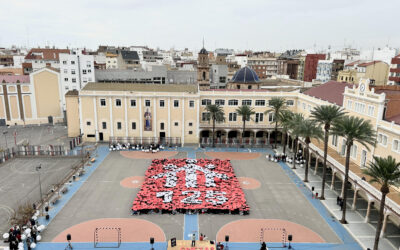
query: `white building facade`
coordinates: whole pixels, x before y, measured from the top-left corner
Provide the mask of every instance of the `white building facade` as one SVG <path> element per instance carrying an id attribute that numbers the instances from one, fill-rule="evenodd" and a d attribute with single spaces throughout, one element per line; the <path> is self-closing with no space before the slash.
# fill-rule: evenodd
<path id="1" fill-rule="evenodd" d="M 330 80 L 331 80 L 332 68 L 333 64 L 331 60 L 319 60 L 318 62 L 316 79 L 317 81 L 326 82 Z"/>

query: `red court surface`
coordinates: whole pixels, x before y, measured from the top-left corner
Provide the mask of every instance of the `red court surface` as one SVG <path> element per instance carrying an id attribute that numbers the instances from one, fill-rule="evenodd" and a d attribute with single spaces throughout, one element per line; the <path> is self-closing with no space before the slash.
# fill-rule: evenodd
<path id="1" fill-rule="evenodd" d="M 179 153 L 176 151 L 160 151 L 156 153 L 145 152 L 139 151 L 120 151 L 120 154 L 123 156 L 127 158 L 136 159 L 146 159 L 169 158 L 174 156 Z"/>
<path id="2" fill-rule="evenodd" d="M 268 219 L 244 219 L 231 222 L 223 226 L 217 233 L 217 242 L 225 242 L 225 235 L 230 235 L 230 242 L 260 242 L 261 229 L 264 228 L 264 242 L 282 242 L 282 236 L 283 238 L 281 227 L 286 230 L 287 235 L 292 234 L 293 236 L 293 242 L 312 243 L 323 243 L 325 242 L 321 236 L 315 232 L 301 225 L 284 220 Z"/>
<path id="3" fill-rule="evenodd" d="M 145 177 L 143 176 L 133 176 L 123 179 L 120 183 L 120 185 L 126 188 L 140 188 L 145 179 Z"/>
<path id="4" fill-rule="evenodd" d="M 238 177 L 238 180 L 242 189 L 258 189 L 261 185 L 261 183 L 257 180 L 253 178 L 247 177 Z"/>
<path id="5" fill-rule="evenodd" d="M 121 242 L 148 242 L 150 237 L 154 237 L 156 242 L 165 242 L 166 239 L 163 230 L 157 225 L 151 222 L 145 220 L 137 219 L 111 218 L 103 218 L 105 219 L 90 220 L 71 227 L 65 230 L 53 239 L 52 242 L 66 242 L 66 235 L 70 233 L 74 242 L 93 242 L 94 238 L 94 234 L 96 227 L 101 228 L 121 228 Z M 100 241 L 115 241 L 115 231 L 108 229 L 99 231 Z"/>
<path id="6" fill-rule="evenodd" d="M 260 157 L 262 155 L 259 153 L 254 153 L 236 152 L 205 152 L 206 155 L 210 157 L 220 159 L 239 160 L 250 160 L 255 159 Z"/>

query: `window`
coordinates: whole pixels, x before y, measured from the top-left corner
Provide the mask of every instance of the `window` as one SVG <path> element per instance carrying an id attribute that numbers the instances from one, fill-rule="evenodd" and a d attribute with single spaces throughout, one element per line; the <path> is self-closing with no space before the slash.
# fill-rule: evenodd
<path id="1" fill-rule="evenodd" d="M 145 100 L 145 105 L 146 107 L 150 107 L 151 103 L 150 100 Z"/>
<path id="2" fill-rule="evenodd" d="M 136 100 L 132 100 L 134 99 L 130 100 L 130 106 L 132 107 L 136 107 Z"/>
<path id="3" fill-rule="evenodd" d="M 332 144 L 333 146 L 337 146 L 338 138 L 338 136 L 337 135 L 333 135 L 332 138 Z"/>
<path id="4" fill-rule="evenodd" d="M 106 106 L 106 100 L 104 99 L 100 99 L 100 106 L 104 106 L 102 107 Z"/>
<path id="5" fill-rule="evenodd" d="M 71 61 L 71 64 L 74 65 L 75 63 L 75 61 Z"/>
<path id="6" fill-rule="evenodd" d="M 247 105 L 247 106 L 251 106 L 252 105 L 252 101 L 250 100 L 242 100 L 242 106 Z"/>
<path id="7" fill-rule="evenodd" d="M 67 63 L 67 61 L 63 61 L 63 64 L 66 65 Z"/>
<path id="8" fill-rule="evenodd" d="M 229 121 L 237 121 L 237 113 L 229 113 Z"/>
<path id="9" fill-rule="evenodd" d="M 193 134 L 193 131 L 189 131 L 188 134 L 191 135 Z"/>
<path id="10" fill-rule="evenodd" d="M 164 130 L 165 128 L 165 126 L 163 122 L 161 123 L 160 124 L 160 130 Z"/>
<path id="11" fill-rule="evenodd" d="M 365 113 L 365 104 L 356 102 L 355 105 L 355 111 L 359 113 Z"/>
<path id="12" fill-rule="evenodd" d="M 210 113 L 208 112 L 203 112 L 202 115 L 202 121 L 210 121 Z"/>
<path id="13" fill-rule="evenodd" d="M 76 78 L 72 78 L 72 83 L 76 83 Z"/>
<path id="14" fill-rule="evenodd" d="M 229 100 L 228 103 L 229 106 L 237 106 L 238 104 L 238 100 L 234 100 L 233 98 L 233 100 Z"/>
<path id="15" fill-rule="evenodd" d="M 396 152 L 400 152 L 400 148 L 399 141 L 400 140 L 394 139 L 393 140 L 392 150 Z"/>
<path id="16" fill-rule="evenodd" d="M 132 122 L 131 125 L 132 130 L 136 130 L 136 122 Z"/>
<path id="17" fill-rule="evenodd" d="M 66 69 L 64 69 L 64 73 L 67 74 L 68 72 L 68 70 Z"/>
<path id="18" fill-rule="evenodd" d="M 64 81 L 67 82 L 68 82 L 68 78 L 64 78 Z"/>
<path id="19" fill-rule="evenodd" d="M 102 122 L 102 129 L 107 129 L 107 123 L 106 122 Z"/>
<path id="20" fill-rule="evenodd" d="M 373 116 L 374 114 L 374 106 L 368 106 L 368 114 L 369 116 Z"/>
<path id="21" fill-rule="evenodd" d="M 179 100 L 174 100 L 174 107 L 179 107 Z"/>
<path id="22" fill-rule="evenodd" d="M 306 103 L 303 103 L 302 106 L 305 111 L 306 108 Z"/>
<path id="23" fill-rule="evenodd" d="M 83 74 L 86 74 L 87 72 L 84 68 L 82 71 Z"/>
<path id="24" fill-rule="evenodd" d="M 216 101 L 215 99 L 215 104 L 220 106 L 224 106 L 225 102 L 225 100 L 221 99 L 217 99 Z"/>
<path id="25" fill-rule="evenodd" d="M 192 124 L 194 123 L 190 122 L 187 124 L 191 127 L 194 125 Z"/>
<path id="26" fill-rule="evenodd" d="M 194 100 L 190 100 L 189 102 L 189 106 L 190 108 L 194 108 Z"/>
<path id="27" fill-rule="evenodd" d="M 384 146 L 388 145 L 387 144 L 387 136 L 383 134 L 379 133 L 378 136 L 378 143 Z"/>
<path id="28" fill-rule="evenodd" d="M 210 105 L 211 105 L 211 100 L 209 99 L 202 99 L 202 104 L 203 106 Z"/>
<path id="29" fill-rule="evenodd" d="M 88 69 L 87 72 L 90 73 L 91 73 L 91 69 Z"/>
<path id="30" fill-rule="evenodd" d="M 347 102 L 347 108 L 351 110 L 352 108 L 352 102 L 353 101 L 349 100 Z"/>
<path id="31" fill-rule="evenodd" d="M 274 114 L 275 113 L 270 112 L 272 113 L 268 113 L 268 121 L 270 122 L 274 122 L 275 121 L 274 117 L 275 119 Z"/>
<path id="32" fill-rule="evenodd" d="M 287 106 L 294 106 L 294 100 L 287 100 L 286 103 Z"/>
<path id="33" fill-rule="evenodd" d="M 265 106 L 265 102 L 266 104 L 265 100 L 256 100 L 255 102 L 255 106 Z"/>
<path id="34" fill-rule="evenodd" d="M 179 124 L 180 123 L 176 122 L 175 121 L 174 126 L 179 126 Z"/>
<path id="35" fill-rule="evenodd" d="M 116 99 L 116 106 L 121 106 L 121 99 Z"/>
<path id="36" fill-rule="evenodd" d="M 71 71 L 71 74 L 75 75 L 73 74 L 75 74 L 75 70 L 73 68 Z"/>
<path id="37" fill-rule="evenodd" d="M 117 122 L 117 129 L 120 130 L 122 129 L 122 123 L 121 122 Z"/>
<path id="38" fill-rule="evenodd" d="M 87 126 L 91 126 L 91 122 L 89 121 L 86 122 Z"/>
<path id="39" fill-rule="evenodd" d="M 165 101 L 164 100 L 160 100 L 159 103 L 160 108 L 161 107 L 165 107 Z"/>
<path id="40" fill-rule="evenodd" d="M 355 159 L 357 156 L 357 145 L 353 145 L 350 150 L 350 156 Z"/>
<path id="41" fill-rule="evenodd" d="M 256 113 L 255 116 L 255 121 L 256 123 L 260 122 L 264 122 L 263 121 L 264 114 L 262 113 Z"/>

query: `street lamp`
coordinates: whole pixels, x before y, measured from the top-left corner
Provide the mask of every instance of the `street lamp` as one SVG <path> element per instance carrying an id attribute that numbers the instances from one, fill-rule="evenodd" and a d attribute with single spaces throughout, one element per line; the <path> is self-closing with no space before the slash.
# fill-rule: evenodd
<path id="1" fill-rule="evenodd" d="M 42 196 L 42 191 L 41 182 L 41 178 L 40 174 L 41 164 L 38 164 L 40 165 L 35 167 L 37 168 L 35 168 L 38 173 L 39 178 L 39 182 L 40 196 L 40 200 L 42 204 L 41 205 L 42 215 L 43 213 L 43 205 L 44 207 Z"/>
<path id="2" fill-rule="evenodd" d="M 5 138 L 6 146 L 6 150 L 8 148 L 7 141 L 6 133 L 7 135 L 8 131 L 7 131 L 3 131 L 3 134 Z"/>

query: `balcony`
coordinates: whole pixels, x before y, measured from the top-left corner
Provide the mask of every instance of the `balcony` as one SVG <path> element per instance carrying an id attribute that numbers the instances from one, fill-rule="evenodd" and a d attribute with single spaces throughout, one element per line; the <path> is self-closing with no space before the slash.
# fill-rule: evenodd
<path id="1" fill-rule="evenodd" d="M 227 123 L 219 124 L 218 123 L 214 125 L 216 130 L 227 129 L 234 129 L 241 130 L 243 126 L 241 122 L 241 124 L 229 124 Z M 274 129 L 274 125 L 273 124 L 269 125 L 263 123 L 261 124 L 247 124 L 246 122 L 246 130 L 249 129 L 258 129 L 256 130 L 263 129 L 267 130 L 270 129 Z M 212 123 L 211 121 L 209 122 L 200 122 L 200 129 L 212 129 Z"/>

